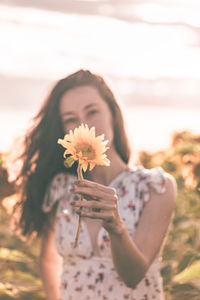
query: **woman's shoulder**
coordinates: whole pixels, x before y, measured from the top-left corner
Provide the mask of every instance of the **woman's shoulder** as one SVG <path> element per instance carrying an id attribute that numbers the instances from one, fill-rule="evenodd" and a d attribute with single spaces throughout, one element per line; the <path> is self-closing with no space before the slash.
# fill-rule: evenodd
<path id="1" fill-rule="evenodd" d="M 72 174 L 61 172 L 55 175 L 49 183 L 46 190 L 43 203 L 42 206 L 42 210 L 46 213 L 50 211 L 56 202 L 60 200 L 66 193 L 66 192 L 70 185 L 76 178 L 76 176 Z"/>
<path id="2" fill-rule="evenodd" d="M 139 166 L 135 166 L 129 170 L 132 177 L 139 181 L 154 182 L 162 182 L 167 175 L 168 173 L 165 172 L 162 167 L 156 167 L 149 169 L 148 169 L 141 165 L 137 165 Z"/>
<path id="3" fill-rule="evenodd" d="M 162 194 L 166 193 L 170 189 L 172 189 L 176 187 L 175 179 L 161 167 L 160 166 L 149 169 L 148 169 L 141 165 L 133 167 L 130 172 L 131 172 L 133 179 L 135 179 L 138 184 L 138 189 L 143 193 L 145 202 L 149 200 L 150 189 L 151 190 L 158 194 Z"/>
<path id="4" fill-rule="evenodd" d="M 133 168 L 133 173 L 135 172 L 138 176 L 140 179 L 144 179 L 145 180 L 149 183 L 153 185 L 156 184 L 160 184 L 162 185 L 167 181 L 172 185 L 176 184 L 174 177 L 170 174 L 168 173 L 160 166 L 155 167 L 148 169 L 141 165 L 140 166 L 136 166 L 134 170 Z"/>

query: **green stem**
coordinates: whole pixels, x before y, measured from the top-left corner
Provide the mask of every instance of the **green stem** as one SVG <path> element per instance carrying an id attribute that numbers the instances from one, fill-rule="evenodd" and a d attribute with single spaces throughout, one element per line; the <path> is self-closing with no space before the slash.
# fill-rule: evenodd
<path id="1" fill-rule="evenodd" d="M 77 246 L 78 241 L 81 230 L 82 224 L 81 224 L 82 222 L 81 217 L 79 214 L 78 225 L 76 235 L 73 247 L 76 248 Z M 82 168 L 80 164 L 78 164 L 77 172 L 78 176 L 78 180 L 82 180 L 83 179 Z M 81 196 L 81 201 L 83 198 L 81 194 Z M 83 207 L 80 207 L 80 211 L 82 208 Z"/>

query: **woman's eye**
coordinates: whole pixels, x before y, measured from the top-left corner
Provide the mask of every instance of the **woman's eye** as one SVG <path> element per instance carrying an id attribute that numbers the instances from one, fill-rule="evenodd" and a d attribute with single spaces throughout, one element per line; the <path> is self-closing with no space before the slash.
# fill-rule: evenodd
<path id="1" fill-rule="evenodd" d="M 88 112 L 88 116 L 91 116 L 99 112 L 96 110 L 92 110 Z"/>
<path id="2" fill-rule="evenodd" d="M 76 122 L 76 119 L 75 118 L 72 118 L 64 120 L 64 124 L 68 124 L 71 123 Z"/>

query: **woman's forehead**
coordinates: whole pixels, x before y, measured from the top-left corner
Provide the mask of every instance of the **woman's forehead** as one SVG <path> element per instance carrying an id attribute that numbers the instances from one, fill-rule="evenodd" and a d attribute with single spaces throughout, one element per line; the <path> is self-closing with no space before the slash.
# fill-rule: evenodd
<path id="1" fill-rule="evenodd" d="M 99 93 L 97 89 L 95 87 L 89 86 L 82 86 L 71 89 L 62 95 L 60 102 L 60 109 L 63 110 L 71 111 L 79 109 L 85 109 L 96 106 L 104 106 L 106 105 L 105 101 Z"/>

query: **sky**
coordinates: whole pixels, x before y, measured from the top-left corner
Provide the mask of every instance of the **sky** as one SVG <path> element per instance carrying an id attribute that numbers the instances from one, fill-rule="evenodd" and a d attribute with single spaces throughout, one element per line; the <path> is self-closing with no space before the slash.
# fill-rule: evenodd
<path id="1" fill-rule="evenodd" d="M 111 86 L 116 92 L 120 100 L 126 106 L 129 127 L 133 129 L 132 137 L 138 149 L 145 148 L 155 150 L 167 146 L 172 130 L 186 128 L 198 131 L 200 126 L 196 112 L 200 110 L 200 4 L 199 0 L 192 0 L 118 1 L 65 1 L 37 0 L 33 1 L 17 0 L 0 0 L 0 97 L 0 132 L 2 139 L 0 146 L 0 151 L 8 149 L 14 139 L 27 125 L 29 120 L 39 108 L 44 97 L 54 81 L 80 68 L 88 68 L 105 76 Z M 165 114 L 165 122 L 169 122 L 169 126 L 163 126 L 163 131 L 156 140 L 156 129 L 158 125 L 158 119 L 155 123 L 155 116 Z M 143 120 L 145 115 L 154 138 L 150 144 L 145 135 L 147 124 Z M 170 124 L 170 108 L 171 115 L 175 113 L 174 123 Z M 159 145 L 158 140 L 163 140 Z"/>
<path id="2" fill-rule="evenodd" d="M 66 11 L 48 10 L 48 5 L 44 6 L 47 1 L 33 1 L 41 5 L 29 7 L 19 4 L 24 1 L 11 1 L 12 5 L 0 4 L 1 36 L 1 54 L 0 69 L 1 73 L 16 76 L 24 76 L 55 79 L 62 74 L 66 74 L 66 65 L 68 70 L 73 70 L 81 65 L 91 66 L 101 71 L 105 71 L 113 76 L 154 79 L 159 77 L 200 79 L 200 40 L 199 36 L 200 30 L 200 1 L 194 1 L 135 1 L 115 1 L 121 5 L 116 6 L 113 1 L 71 1 L 77 3 L 85 3 L 85 7 L 90 7 L 91 3 L 96 3 L 96 10 L 92 14 L 89 9 L 81 13 L 82 9 L 77 6 L 77 10 L 70 8 L 70 4 L 66 4 Z M 60 6 L 58 0 L 55 5 Z M 105 2 L 111 5 L 105 4 L 97 5 Z M 42 63 L 41 68 L 37 67 Z M 28 1 L 29 5 L 32 1 Z"/>

